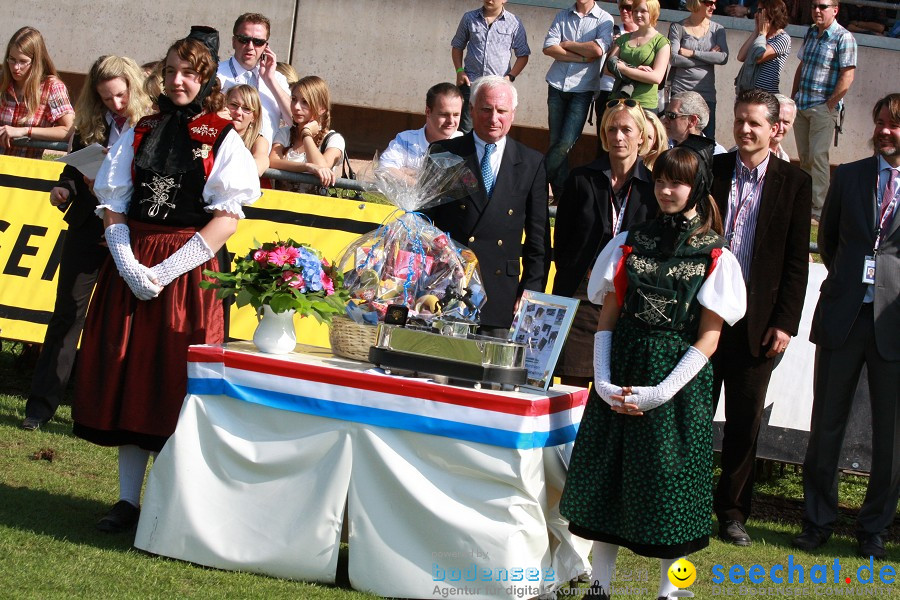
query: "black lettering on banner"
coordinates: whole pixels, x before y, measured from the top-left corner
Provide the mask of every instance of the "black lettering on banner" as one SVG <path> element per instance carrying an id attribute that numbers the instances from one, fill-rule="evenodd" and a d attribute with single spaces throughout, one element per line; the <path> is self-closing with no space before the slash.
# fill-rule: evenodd
<path id="1" fill-rule="evenodd" d="M 43 237 L 48 231 L 46 227 L 24 224 L 10 254 L 9 259 L 4 269 L 3 274 L 25 277 L 29 277 L 30 269 L 19 266 L 20 259 L 24 256 L 33 256 L 37 254 L 38 246 L 33 246 L 27 245 L 31 237 L 36 236 Z"/>
<path id="2" fill-rule="evenodd" d="M 10 223 L 6 221 L 0 220 L 0 233 L 1 233 L 5 232 L 8 228 L 10 224 Z"/>
<path id="3" fill-rule="evenodd" d="M 60 263 L 62 251 L 67 231 L 63 229 L 58 236 L 55 244 L 43 273 L 41 279 L 45 281 L 52 281 L 56 273 Z"/>
<path id="4" fill-rule="evenodd" d="M 243 209 L 246 218 L 254 220 L 263 220 L 325 230 L 335 230 L 362 235 L 379 227 L 382 223 L 374 223 L 350 219 L 302 213 L 285 210 L 269 209 L 249 207 Z"/>

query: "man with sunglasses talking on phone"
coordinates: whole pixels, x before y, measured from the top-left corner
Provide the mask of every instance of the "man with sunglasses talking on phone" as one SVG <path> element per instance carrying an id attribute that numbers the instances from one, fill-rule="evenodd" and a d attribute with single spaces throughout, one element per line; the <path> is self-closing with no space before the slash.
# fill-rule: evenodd
<path id="1" fill-rule="evenodd" d="M 270 22 L 268 18 L 258 13 L 245 13 L 238 17 L 234 24 L 232 42 L 234 53 L 232 57 L 219 63 L 217 75 L 224 92 L 237 85 L 244 84 L 250 85 L 258 90 L 265 117 L 261 124 L 260 133 L 271 143 L 274 132 L 278 130 L 282 119 L 287 123 L 291 123 L 290 95 L 289 86 L 285 77 L 276 71 L 276 56 L 269 46 Z"/>

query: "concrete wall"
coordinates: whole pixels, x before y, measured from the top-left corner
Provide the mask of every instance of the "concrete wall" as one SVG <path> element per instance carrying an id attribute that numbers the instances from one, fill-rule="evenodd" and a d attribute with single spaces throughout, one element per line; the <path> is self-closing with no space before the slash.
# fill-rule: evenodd
<path id="1" fill-rule="evenodd" d="M 319 74 L 330 83 L 335 108 L 335 125 L 347 136 L 351 146 L 365 151 L 385 146 L 398 129 L 421 126 L 425 90 L 436 81 L 454 81 L 449 45 L 462 13 L 480 5 L 474 0 L 259 0 L 253 7 L 272 19 L 272 47 L 282 61 L 289 59 L 301 75 Z M 58 69 L 83 73 L 100 53 L 128 54 L 140 62 L 159 59 L 170 42 L 186 33 L 192 23 L 209 24 L 223 31 L 221 57 L 230 56 L 230 30 L 235 17 L 248 8 L 246 3 L 229 0 L 214 3 L 159 0 L 155 3 L 89 0 L 58 2 L 52 6 L 33 0 L 20 0 L 5 7 L 0 40 L 6 40 L 19 27 L 29 23 L 43 31 Z M 860 35 L 859 71 L 848 98 L 846 132 L 831 159 L 835 163 L 853 160 L 868 152 L 864 147 L 872 132 L 870 109 L 876 98 L 900 89 L 896 78 L 899 41 Z M 541 53 L 544 35 L 556 12 L 569 2 L 558 0 L 524 0 L 506 5 L 524 21 L 532 54 L 527 67 L 516 83 L 520 93 L 516 137 L 539 148 L 546 147 L 546 84 L 543 78 L 552 61 Z M 719 83 L 718 139 L 728 147 L 732 141 L 728 107 L 733 100 L 732 82 L 740 66 L 733 57 L 751 29 L 750 20 L 715 17 L 727 28 L 732 59 L 717 70 Z M 792 26 L 793 48 L 782 82 L 782 92 L 789 92 L 804 29 Z M 591 138 L 580 144 L 573 163 L 592 157 L 596 141 Z M 665 33 L 671 20 L 683 17 L 684 13 L 664 10 L 658 28 Z M 602 2 L 603 8 L 616 15 L 614 3 Z M 788 151 L 795 155 L 793 140 L 788 141 Z"/>

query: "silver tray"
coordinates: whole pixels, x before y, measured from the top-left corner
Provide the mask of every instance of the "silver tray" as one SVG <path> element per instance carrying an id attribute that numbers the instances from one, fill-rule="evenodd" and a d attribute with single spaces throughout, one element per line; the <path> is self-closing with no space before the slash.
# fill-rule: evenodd
<path id="1" fill-rule="evenodd" d="M 444 335 L 431 331 L 381 323 L 378 327 L 375 344 L 370 350 L 369 361 L 384 368 L 428 374 L 480 383 L 516 386 L 525 383 L 528 374 L 524 366 L 526 350 L 524 345 L 497 338 L 469 334 L 464 337 Z"/>

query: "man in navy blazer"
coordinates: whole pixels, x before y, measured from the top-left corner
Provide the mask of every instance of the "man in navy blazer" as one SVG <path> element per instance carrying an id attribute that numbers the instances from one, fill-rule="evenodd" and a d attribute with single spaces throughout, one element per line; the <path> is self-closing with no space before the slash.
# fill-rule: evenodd
<path id="1" fill-rule="evenodd" d="M 872 419 L 872 463 L 866 496 L 857 518 L 858 552 L 865 557 L 885 558 L 884 531 L 893 521 L 900 493 L 900 295 L 900 135 L 900 93 L 893 93 L 878 101 L 873 109 L 875 155 L 836 168 L 824 205 L 817 243 L 828 274 L 822 285 L 809 339 L 817 346 L 810 436 L 803 468 L 805 510 L 803 531 L 792 543 L 808 552 L 827 542 L 837 517 L 838 463 L 850 408 L 863 364 L 866 364 Z"/>
<path id="2" fill-rule="evenodd" d="M 446 151 L 462 157 L 479 181 L 478 190 L 467 197 L 437 206 L 427 211 L 436 226 L 449 234 L 451 238 L 474 251 L 478 259 L 487 299 L 481 313 L 481 333 L 507 338 L 517 302 L 525 289 L 543 292 L 549 271 L 550 251 L 547 186 L 543 155 L 506 136 L 514 120 L 517 101 L 517 90 L 507 79 L 496 76 L 484 76 L 473 85 L 471 99 L 473 130 L 462 137 L 434 142 L 431 152 Z"/>

